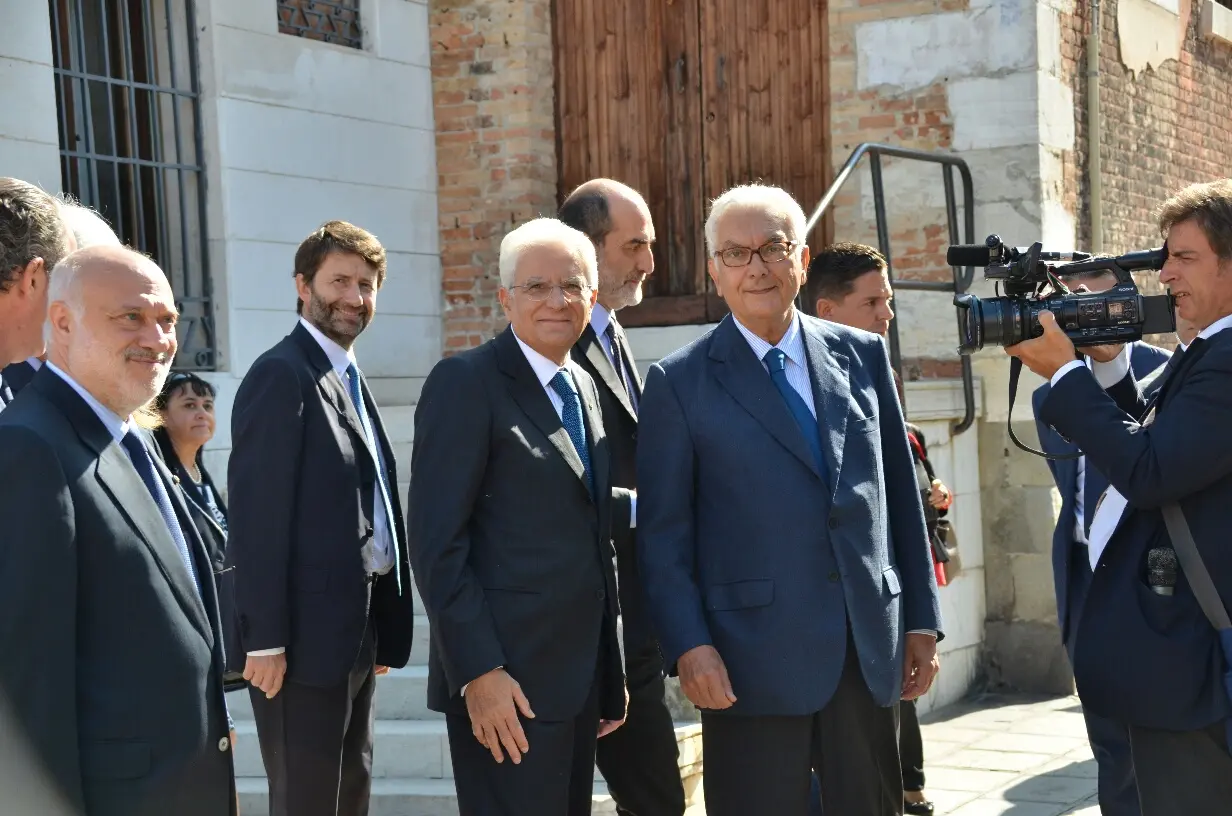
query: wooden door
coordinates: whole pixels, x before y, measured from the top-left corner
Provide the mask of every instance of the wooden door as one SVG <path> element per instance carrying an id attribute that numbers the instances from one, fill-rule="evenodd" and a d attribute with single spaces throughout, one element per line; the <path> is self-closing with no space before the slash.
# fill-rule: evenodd
<path id="1" fill-rule="evenodd" d="M 620 313 L 625 326 L 696 324 L 718 320 L 727 310 L 707 278 L 704 226 L 708 202 L 733 184 L 756 180 L 783 185 L 809 210 L 821 199 L 829 175 L 826 137 L 825 0 L 626 0 L 620 4 L 588 0 L 553 1 L 559 193 L 561 201 L 577 185 L 595 176 L 615 178 L 642 192 L 650 208 L 658 236 L 655 273 L 648 281 L 644 303 Z"/>

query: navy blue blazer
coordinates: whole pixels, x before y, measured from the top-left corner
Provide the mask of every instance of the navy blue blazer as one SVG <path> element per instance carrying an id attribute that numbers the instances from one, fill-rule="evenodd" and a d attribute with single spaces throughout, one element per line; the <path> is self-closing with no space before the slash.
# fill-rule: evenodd
<path id="1" fill-rule="evenodd" d="M 843 666 L 850 628 L 869 690 L 882 707 L 896 703 L 901 692 L 904 632 L 919 629 L 942 630 L 937 592 L 914 467 L 884 341 L 874 334 L 800 315 L 826 467 L 819 469 L 803 434 L 769 376 L 730 316 L 701 338 L 651 367 L 640 407 L 637 467 L 639 488 L 638 549 L 647 603 L 669 666 L 698 645 L 713 645 L 724 659 L 737 701 L 727 712 L 738 715 L 803 715 L 821 710 L 833 695 Z"/>
<path id="2" fill-rule="evenodd" d="M 1154 422 L 1141 426 L 1138 419 L 1147 415 L 1147 399 L 1131 374 L 1105 393 L 1088 372 L 1065 375 L 1042 404 L 1040 418 L 1078 445 L 1128 501 L 1128 507 L 1095 570 L 1078 627 L 1073 659 L 1075 677 L 1085 704 L 1098 714 L 1143 727 L 1174 730 L 1201 729 L 1232 715 L 1232 708 L 1222 682 L 1224 662 L 1215 631 L 1200 609 L 1182 571 L 1173 596 L 1157 596 L 1146 586 L 1146 555 L 1151 548 L 1172 546 L 1160 509 L 1163 504 L 1179 501 L 1204 561 L 1224 602 L 1232 601 L 1232 550 L 1227 543 L 1232 504 L 1232 434 L 1228 434 L 1228 419 L 1232 414 L 1232 331 L 1225 331 L 1190 347 L 1164 381 L 1153 403 Z"/>
<path id="3" fill-rule="evenodd" d="M 1052 541 L 1053 572 L 1059 623 L 1063 642 L 1067 641 L 1071 611 L 1069 607 L 1069 572 L 1074 544 L 1073 533 L 1076 520 L 1077 460 L 1057 460 L 1046 460 L 1061 497 L 1062 503 Z M 1044 383 L 1032 393 L 1032 403 L 1041 450 L 1047 453 L 1063 455 L 1077 452 L 1077 448 L 1039 419 L 1042 405 L 1050 390 L 1050 384 Z M 1163 365 L 1172 356 L 1169 351 L 1141 342 L 1131 344 L 1130 365 L 1136 379 L 1142 379 Z M 1108 479 L 1088 462 L 1086 466 L 1084 488 L 1084 527 L 1089 531 L 1097 501 L 1108 485 Z"/>

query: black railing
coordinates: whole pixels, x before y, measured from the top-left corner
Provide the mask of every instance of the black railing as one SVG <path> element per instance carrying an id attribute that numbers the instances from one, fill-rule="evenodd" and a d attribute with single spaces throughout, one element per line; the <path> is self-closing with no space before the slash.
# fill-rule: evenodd
<path id="1" fill-rule="evenodd" d="M 950 244 L 975 243 L 974 205 L 972 176 L 966 162 L 955 154 L 932 152 L 864 142 L 854 150 L 809 218 L 806 227 L 806 235 L 812 232 L 845 184 L 851 177 L 863 156 L 869 158 L 879 250 L 886 259 L 891 284 L 895 290 L 940 292 L 959 294 L 966 291 L 974 279 L 975 267 L 952 267 L 953 281 L 937 281 L 893 280 L 893 259 L 885 205 L 882 165 L 883 156 L 940 165 L 942 170 L 949 240 Z M 975 418 L 974 381 L 970 358 L 964 355 L 960 357 L 965 409 L 963 418 L 953 426 L 952 433 L 956 436 L 971 427 Z M 901 377 L 902 362 L 896 317 L 891 323 L 889 334 L 889 347 L 892 364 Z M 964 235 L 960 237 L 953 170 L 959 173 L 962 186 L 964 205 L 963 219 Z"/>

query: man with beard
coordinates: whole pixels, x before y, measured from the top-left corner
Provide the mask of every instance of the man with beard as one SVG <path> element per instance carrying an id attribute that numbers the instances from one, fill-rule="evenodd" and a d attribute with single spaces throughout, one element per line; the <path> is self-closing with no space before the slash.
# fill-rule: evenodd
<path id="1" fill-rule="evenodd" d="M 312 233 L 297 249 L 294 265 L 300 320 L 294 331 L 255 361 L 239 388 L 233 411 L 229 479 L 230 521 L 228 556 L 236 571 L 236 610 L 257 730 L 269 782 L 271 813 L 280 816 L 350 816 L 367 813 L 371 786 L 375 676 L 408 662 L 413 618 L 411 579 L 392 448 L 352 347 L 374 315 L 377 294 L 386 274 L 386 253 L 374 235 L 347 222 L 331 221 Z"/>
<path id="2" fill-rule="evenodd" d="M 133 413 L 160 392 L 176 349 L 176 303 L 165 274 L 148 258 L 121 247 L 97 247 L 76 252 L 56 265 L 48 292 L 48 358 L 25 391 L 0 417 L 0 609 L 0 700 L 6 700 L 36 761 L 69 809 L 85 816 L 225 816 L 235 809 L 233 765 L 222 685 L 223 648 L 209 560 L 172 478 L 133 423 Z M 61 812 L 44 806 L 29 807 L 43 781 L 33 776 L 5 786 L 5 804 L 25 813 Z"/>
<path id="3" fill-rule="evenodd" d="M 641 394 L 641 381 L 626 334 L 617 322 L 616 311 L 641 302 L 643 281 L 655 270 L 652 250 L 655 234 L 650 212 L 641 195 L 624 184 L 606 179 L 593 179 L 576 188 L 560 207 L 559 220 L 587 235 L 595 247 L 598 259 L 598 295 L 589 320 L 573 350 L 573 360 L 595 380 L 611 454 L 613 485 L 636 491 L 637 409 Z M 617 561 L 629 703 L 625 726 L 598 742 L 596 761 L 622 816 L 680 816 L 686 810 L 673 722 L 664 700 L 663 660 L 645 609 L 632 528 L 623 526 L 612 528 Z"/>

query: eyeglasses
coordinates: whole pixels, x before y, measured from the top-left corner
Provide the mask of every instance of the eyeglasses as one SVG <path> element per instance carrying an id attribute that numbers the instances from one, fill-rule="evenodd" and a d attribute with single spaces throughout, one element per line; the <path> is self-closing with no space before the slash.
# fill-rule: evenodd
<path id="1" fill-rule="evenodd" d="M 736 268 L 749 265 L 754 254 L 760 256 L 763 262 L 768 264 L 781 262 L 789 256 L 797 245 L 794 241 L 771 241 L 756 249 L 737 246 L 727 248 L 715 253 L 725 266 Z"/>
<path id="2" fill-rule="evenodd" d="M 526 284 L 507 287 L 511 290 L 522 289 L 528 299 L 534 302 L 542 302 L 548 300 L 555 290 L 559 290 L 567 303 L 578 303 L 591 292 L 591 287 L 587 284 L 576 282 L 569 282 L 558 285 L 552 285 L 542 282 L 534 281 Z"/>

